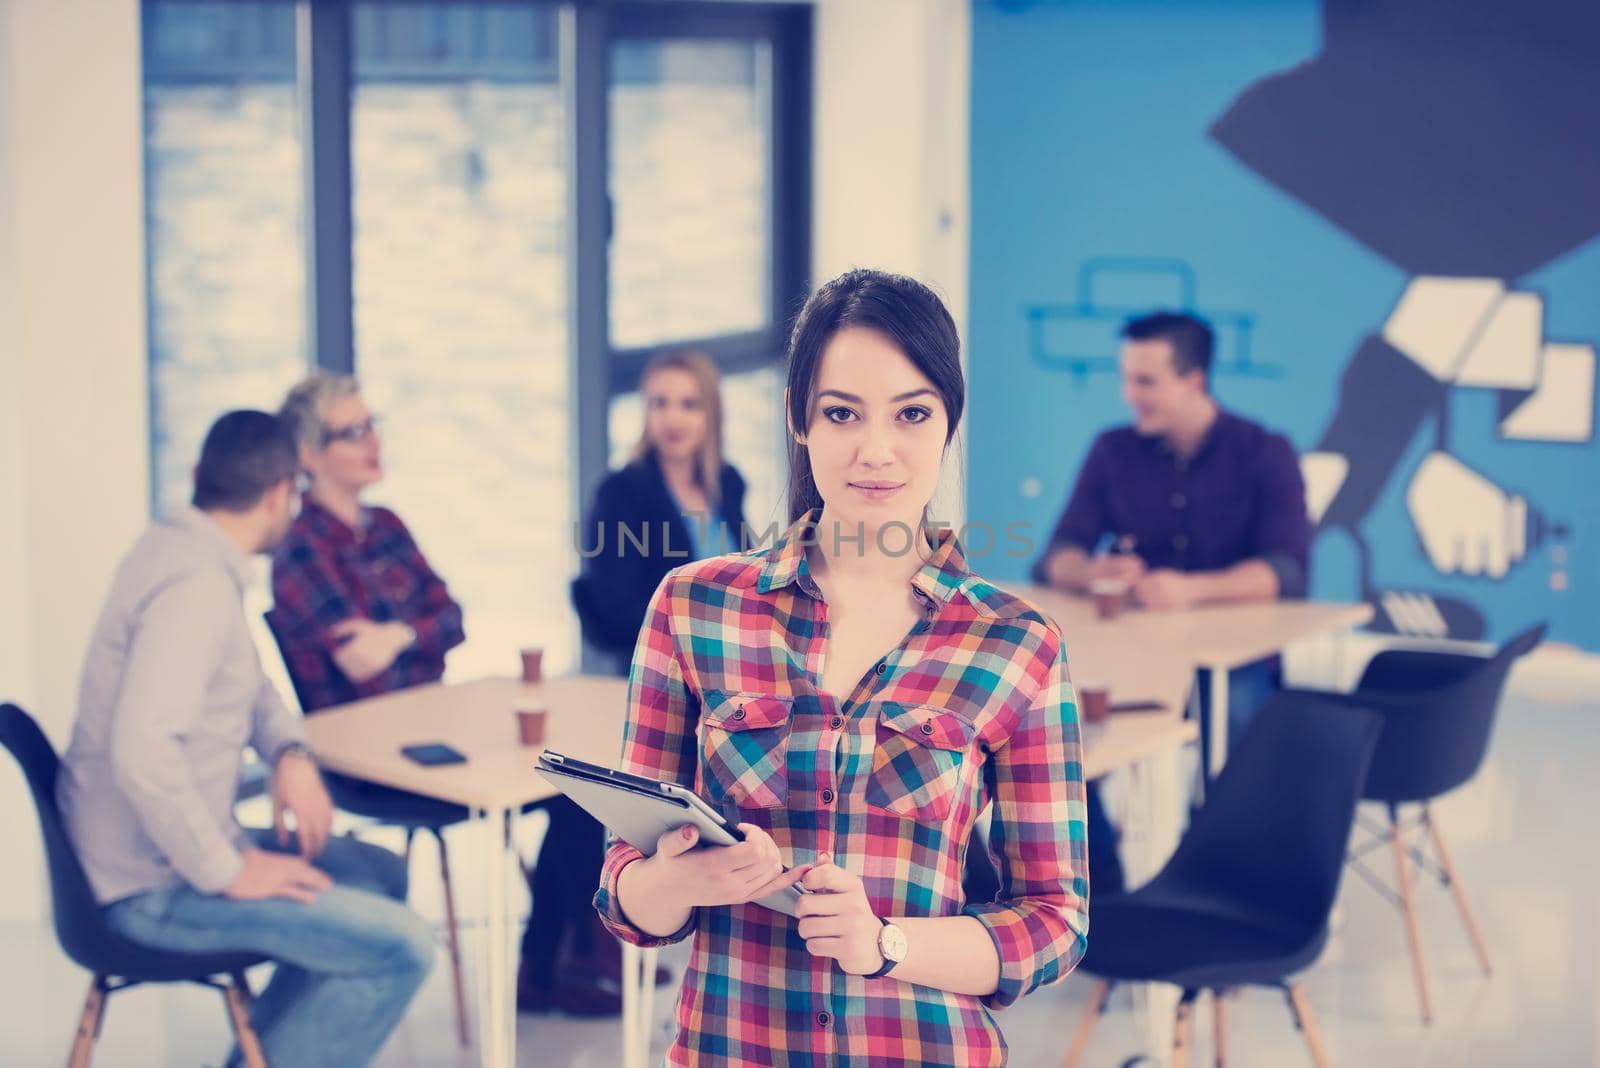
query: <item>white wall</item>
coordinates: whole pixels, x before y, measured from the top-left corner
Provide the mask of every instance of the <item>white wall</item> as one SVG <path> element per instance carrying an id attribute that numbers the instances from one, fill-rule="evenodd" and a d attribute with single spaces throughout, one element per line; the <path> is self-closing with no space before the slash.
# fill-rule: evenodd
<path id="1" fill-rule="evenodd" d="M 138 0 L 0 0 L 0 145 L 0 217 L 10 229 L 0 254 L 0 446 L 0 617 L 0 691 L 25 700 L 60 747 L 72 720 L 81 656 L 115 564 L 147 521 L 148 451 Z M 9 871 L 39 871 L 31 805 L 24 804 L 15 773 L 0 769 L 0 840 L 23 843 L 24 856 L 12 856 Z M 41 889 L 10 875 L 0 881 L 0 923 L 43 915 Z"/>
<path id="2" fill-rule="evenodd" d="M 15 236 L 14 190 L 10 181 L 0 181 L 0 699 L 28 703 L 32 696 L 32 659 L 30 633 L 22 614 L 29 597 L 25 559 L 24 518 L 20 506 L 23 494 L 21 363 L 17 250 Z M 11 57 L 10 2 L 0 7 L 0 147 L 0 175 L 11 174 L 12 141 L 9 73 L 15 68 Z M 0 784 L 0 811 L 12 810 L 13 792 Z"/>
<path id="3" fill-rule="evenodd" d="M 32 600 L 28 572 L 25 502 L 20 285 L 16 192 L 11 177 L 15 171 L 13 84 L 16 66 L 13 60 L 14 0 L 0 1 L 0 699 L 32 707 L 34 694 L 31 613 Z M 0 755 L 0 835 L 14 846 L 16 860 L 0 883 L 0 923 L 37 919 L 43 908 L 42 880 L 23 873 L 37 872 L 42 851 L 31 825 L 31 804 L 20 776 Z"/>
<path id="4" fill-rule="evenodd" d="M 968 301 L 970 30 L 970 0 L 818 0 L 815 6 L 814 56 L 813 278 L 820 282 L 854 266 L 883 268 L 915 276 L 941 292 L 965 339 Z M 965 512 L 963 447 L 950 456 L 935 508 L 939 518 L 958 524 Z"/>

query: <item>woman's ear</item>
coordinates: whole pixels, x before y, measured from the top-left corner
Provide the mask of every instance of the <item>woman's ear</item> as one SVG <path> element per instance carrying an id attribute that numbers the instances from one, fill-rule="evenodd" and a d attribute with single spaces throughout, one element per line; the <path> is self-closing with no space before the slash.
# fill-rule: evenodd
<path id="1" fill-rule="evenodd" d="M 790 404 L 790 395 L 788 387 L 784 387 L 783 404 L 787 429 L 796 443 L 803 446 L 806 444 L 804 435 L 797 430 L 794 424 Z"/>

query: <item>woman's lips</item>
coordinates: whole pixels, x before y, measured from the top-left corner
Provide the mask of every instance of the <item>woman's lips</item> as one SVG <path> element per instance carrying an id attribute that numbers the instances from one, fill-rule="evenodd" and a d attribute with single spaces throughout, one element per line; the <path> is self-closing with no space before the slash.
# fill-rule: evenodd
<path id="1" fill-rule="evenodd" d="M 876 501 L 889 499 L 905 487 L 903 483 L 889 483 L 871 482 L 863 483 L 851 482 L 849 486 L 868 499 Z"/>

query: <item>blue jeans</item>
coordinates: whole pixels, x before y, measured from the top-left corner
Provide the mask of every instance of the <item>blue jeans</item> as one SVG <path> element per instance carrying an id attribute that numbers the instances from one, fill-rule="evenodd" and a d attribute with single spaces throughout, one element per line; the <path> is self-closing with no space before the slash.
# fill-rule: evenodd
<path id="1" fill-rule="evenodd" d="M 432 928 L 403 904 L 408 880 L 403 860 L 385 849 L 345 837 L 333 837 L 316 864 L 336 881 L 310 905 L 284 899 L 241 901 L 200 893 L 187 886 L 149 892 L 118 901 L 104 908 L 109 925 L 131 940 L 173 952 L 257 952 L 278 962 L 273 977 L 254 1004 L 251 1019 L 272 1068 L 348 1068 L 369 1063 L 398 1023 L 429 970 L 436 949 Z M 271 831 L 252 831 L 260 848 L 281 851 Z M 229 1065 L 240 1063 L 236 1048 Z"/>

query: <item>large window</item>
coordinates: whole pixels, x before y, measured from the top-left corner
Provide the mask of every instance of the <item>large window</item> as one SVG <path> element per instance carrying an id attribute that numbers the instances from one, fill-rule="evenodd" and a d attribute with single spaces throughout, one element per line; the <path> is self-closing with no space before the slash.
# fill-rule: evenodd
<path id="1" fill-rule="evenodd" d="M 615 42 L 611 51 L 609 160 L 614 217 L 610 261 L 610 334 L 614 347 L 636 348 L 713 335 L 758 331 L 770 318 L 769 142 L 771 49 L 768 42 L 641 39 Z"/>
<path id="2" fill-rule="evenodd" d="M 165 513 L 188 502 L 191 470 L 206 428 L 217 415 L 231 407 L 271 407 L 306 369 L 303 191 L 304 152 L 295 67 L 295 7 L 290 2 L 147 4 L 144 13 L 145 128 L 154 510 Z"/>
<path id="3" fill-rule="evenodd" d="M 188 496 L 188 473 L 206 425 L 227 406 L 273 407 L 308 366 L 355 373 L 384 423 L 386 480 L 370 495 L 403 515 L 464 606 L 469 643 L 450 657 L 452 676 L 511 671 L 519 644 L 543 642 L 554 671 L 577 664 L 580 644 L 565 585 L 578 566 L 571 526 L 612 459 L 612 441 L 638 437 L 637 381 L 645 361 L 663 346 L 689 345 L 711 354 L 725 373 L 727 454 L 751 483 L 747 512 L 759 529 L 780 516 L 783 469 L 780 356 L 783 330 L 807 285 L 809 11 L 801 5 L 518 0 L 144 0 L 155 506 L 164 510 Z"/>
<path id="4" fill-rule="evenodd" d="M 554 663 L 569 663 L 576 650 L 565 614 L 546 607 L 564 603 L 570 568 L 571 483 L 565 271 L 566 157 L 555 7 L 378 2 L 355 7 L 351 140 L 355 364 L 370 402 L 385 417 L 385 449 L 392 474 L 376 494 L 403 516 L 466 610 L 468 643 L 452 657 L 451 668 L 468 676 L 510 670 L 519 644 L 544 643 Z M 543 629 L 553 615 L 563 625 Z"/>

